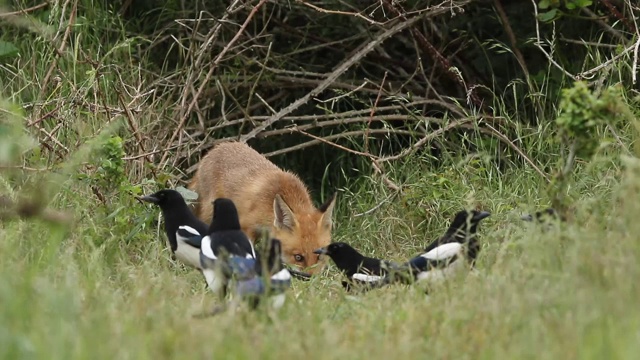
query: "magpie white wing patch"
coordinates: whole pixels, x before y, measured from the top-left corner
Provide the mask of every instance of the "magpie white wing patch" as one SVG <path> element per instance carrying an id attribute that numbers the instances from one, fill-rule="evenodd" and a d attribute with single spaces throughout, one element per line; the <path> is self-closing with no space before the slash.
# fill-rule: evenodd
<path id="1" fill-rule="evenodd" d="M 183 226 L 179 226 L 178 230 L 183 230 L 190 234 L 194 236 L 200 236 L 200 233 L 195 229 L 189 226 L 185 225 Z M 186 234 L 187 233 L 183 234 L 186 235 Z"/>
<path id="2" fill-rule="evenodd" d="M 374 282 L 378 281 L 382 279 L 382 276 L 372 275 L 363 274 L 359 273 L 357 273 L 352 276 L 352 279 L 365 282 Z"/>
<path id="3" fill-rule="evenodd" d="M 207 258 L 215 260 L 217 259 L 211 248 L 211 240 L 210 236 L 205 236 L 202 240 L 201 250 L 202 252 Z"/>
<path id="4" fill-rule="evenodd" d="M 463 245 L 459 243 L 455 242 L 453 243 L 449 243 L 443 244 L 437 247 L 426 253 L 421 255 L 423 257 L 430 260 L 445 260 L 459 254 L 462 250 Z"/>
<path id="5" fill-rule="evenodd" d="M 271 276 L 272 281 L 273 280 L 277 280 L 282 281 L 290 280 L 291 278 L 290 272 L 286 269 L 282 269 L 277 273 Z"/>

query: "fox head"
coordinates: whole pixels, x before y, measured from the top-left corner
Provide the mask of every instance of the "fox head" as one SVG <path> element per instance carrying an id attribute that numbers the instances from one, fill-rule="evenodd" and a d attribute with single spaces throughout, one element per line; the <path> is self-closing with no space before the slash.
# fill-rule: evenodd
<path id="1" fill-rule="evenodd" d="M 274 205 L 273 237 L 281 240 L 282 250 L 282 258 L 287 264 L 294 265 L 311 274 L 318 272 L 324 267 L 326 261 L 319 259 L 320 255 L 314 254 L 314 250 L 331 244 L 332 214 L 336 197 L 335 193 L 318 209 L 313 208 L 311 212 L 299 213 L 294 213 L 279 194 L 275 195 Z"/>

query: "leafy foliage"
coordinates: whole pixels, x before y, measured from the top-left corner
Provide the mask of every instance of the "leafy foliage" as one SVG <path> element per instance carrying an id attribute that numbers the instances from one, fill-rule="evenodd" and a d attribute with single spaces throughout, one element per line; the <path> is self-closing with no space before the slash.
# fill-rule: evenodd
<path id="1" fill-rule="evenodd" d="M 594 95 L 583 81 L 577 81 L 572 88 L 563 89 L 560 104 L 560 113 L 556 120 L 559 130 L 561 142 L 574 142 L 577 156 L 589 159 L 596 150 L 600 141 L 597 130 L 606 125 L 614 125 L 618 117 L 620 99 L 622 95 L 621 86 L 616 86 L 605 89 L 600 96 Z"/>
<path id="2" fill-rule="evenodd" d="M 19 52 L 18 49 L 13 43 L 4 41 L 0 41 L 0 59 L 4 58 L 11 57 L 18 55 Z"/>

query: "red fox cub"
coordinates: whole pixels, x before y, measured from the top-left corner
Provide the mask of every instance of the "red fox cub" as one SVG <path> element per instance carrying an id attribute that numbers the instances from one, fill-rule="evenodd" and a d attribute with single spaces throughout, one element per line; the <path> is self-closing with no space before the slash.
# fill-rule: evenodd
<path id="1" fill-rule="evenodd" d="M 336 196 L 335 192 L 318 210 L 313 204 L 305 184 L 293 173 L 282 170 L 246 144 L 238 142 L 225 142 L 217 145 L 202 158 L 188 189 L 199 194 L 195 212 L 197 217 L 206 222 L 210 221 L 213 209 L 212 200 L 222 197 L 231 199 L 237 207 L 241 228 L 254 243 L 259 238 L 260 230 L 269 227 L 271 231 L 271 236 L 280 240 L 282 245 L 283 259 L 286 263 L 297 266 L 313 274 L 323 268 L 325 261 L 319 261 L 319 255 L 314 254 L 314 250 L 329 245 L 331 241 L 332 215 Z"/>

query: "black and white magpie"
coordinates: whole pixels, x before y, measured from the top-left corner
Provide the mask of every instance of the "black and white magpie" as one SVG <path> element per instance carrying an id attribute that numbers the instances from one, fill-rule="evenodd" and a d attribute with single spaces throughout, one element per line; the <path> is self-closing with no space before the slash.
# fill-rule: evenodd
<path id="1" fill-rule="evenodd" d="M 316 254 L 329 256 L 333 261 L 338 269 L 350 280 L 342 283 L 346 290 L 351 290 L 351 284 L 356 283 L 359 285 L 365 285 L 368 283 L 374 283 L 382 280 L 389 271 L 395 269 L 399 265 L 390 261 L 367 257 L 363 255 L 347 243 L 341 242 L 334 242 L 325 247 L 317 249 L 313 252 Z"/>
<path id="2" fill-rule="evenodd" d="M 240 281 L 237 286 L 237 291 L 240 296 L 245 298 L 249 297 L 253 300 L 251 303 L 254 308 L 258 305 L 261 297 L 268 296 L 272 307 L 278 309 L 284 305 L 286 298 L 285 292 L 291 286 L 291 274 L 282 261 L 282 253 L 281 242 L 277 239 L 269 239 L 261 241 L 264 250 L 258 253 L 256 264 L 256 275 L 252 278 Z"/>
<path id="3" fill-rule="evenodd" d="M 383 279 L 367 284 L 371 288 L 377 288 L 395 282 L 409 283 L 425 281 L 430 282 L 440 281 L 465 268 L 474 267 L 477 256 L 480 250 L 480 245 L 476 233 L 481 220 L 490 216 L 490 212 L 469 211 L 463 210 L 457 212 L 445 234 L 427 246 L 422 254 L 417 255 L 385 275 Z"/>
<path id="4" fill-rule="evenodd" d="M 140 200 L 152 203 L 159 206 L 163 215 L 165 224 L 165 230 L 171 250 L 175 257 L 183 263 L 194 268 L 201 269 L 200 260 L 200 249 L 202 237 L 207 234 L 208 226 L 194 215 L 179 192 L 171 189 L 164 189 L 153 194 L 144 196 L 139 198 Z"/>
<path id="5" fill-rule="evenodd" d="M 423 281 L 440 280 L 464 268 L 474 267 L 477 256 L 480 250 L 480 244 L 477 238 L 477 232 L 480 221 L 490 216 L 489 212 L 473 210 L 469 211 L 464 210 L 457 212 L 444 235 L 427 246 L 422 254 L 415 256 L 402 266 L 409 269 L 414 281 Z"/>
<path id="6" fill-rule="evenodd" d="M 202 271 L 210 290 L 224 298 L 227 293 L 228 282 L 233 278 L 239 281 L 250 279 L 255 276 L 256 264 L 256 255 L 253 245 L 241 228 L 236 207 L 232 200 L 225 198 L 217 198 L 213 203 L 213 213 L 212 220 L 206 235 L 202 239 L 199 257 Z"/>

